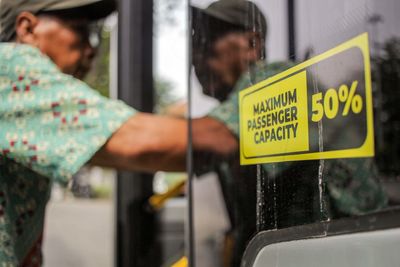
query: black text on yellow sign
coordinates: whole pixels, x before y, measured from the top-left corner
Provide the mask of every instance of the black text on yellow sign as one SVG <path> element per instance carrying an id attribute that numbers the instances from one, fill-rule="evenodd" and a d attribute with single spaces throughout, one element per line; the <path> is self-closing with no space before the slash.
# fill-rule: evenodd
<path id="1" fill-rule="evenodd" d="M 331 119 L 335 118 L 338 114 L 340 104 L 344 105 L 343 110 L 341 114 L 343 116 L 347 116 L 351 110 L 353 113 L 357 114 L 361 112 L 363 107 L 363 100 L 361 96 L 355 93 L 357 88 L 358 82 L 357 80 L 352 82 L 350 90 L 346 84 L 341 85 L 337 91 L 333 88 L 328 89 L 325 94 L 321 92 L 312 95 L 312 115 L 311 120 L 314 122 L 319 122 L 323 118 L 325 113 L 326 118 Z"/>
<path id="2" fill-rule="evenodd" d="M 252 164 L 306 160 L 359 157 L 370 157 L 374 155 L 371 79 L 368 39 L 368 34 L 363 34 L 311 59 L 240 92 L 239 96 L 240 118 L 240 136 L 241 164 Z"/>

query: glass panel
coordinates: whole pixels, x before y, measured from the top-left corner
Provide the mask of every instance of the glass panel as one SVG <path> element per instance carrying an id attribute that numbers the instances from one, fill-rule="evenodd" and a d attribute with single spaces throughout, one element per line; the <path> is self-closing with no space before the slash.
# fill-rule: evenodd
<path id="1" fill-rule="evenodd" d="M 248 241 L 257 231 L 256 213 L 257 209 L 257 168 L 253 166 L 240 166 L 238 150 L 238 133 L 237 92 L 263 78 L 255 76 L 258 69 L 263 69 L 266 61 L 277 62 L 270 70 L 274 72 L 287 68 L 288 64 L 284 62 L 287 58 L 286 5 L 283 1 L 269 0 L 267 1 L 257 1 L 257 5 L 243 1 L 192 1 L 192 43 L 193 71 L 191 109 L 192 115 L 194 158 L 194 170 L 196 177 L 193 183 L 194 211 L 195 262 L 196 266 L 239 266 L 242 254 Z M 248 75 L 241 79 L 242 74 Z M 270 37 L 266 38 L 267 32 Z"/>
<path id="2" fill-rule="evenodd" d="M 399 152 L 398 135 L 400 118 L 397 110 L 400 61 L 400 21 L 395 17 L 400 9 L 398 1 L 357 0 L 353 1 L 289 1 L 268 0 L 251 2 L 236 0 L 206 1 L 192 0 L 192 61 L 193 65 L 191 110 L 192 116 L 193 165 L 196 176 L 193 186 L 194 206 L 196 266 L 239 266 L 242 254 L 249 240 L 259 231 L 278 229 L 383 211 L 399 205 Z M 246 120 L 244 92 L 258 92 L 257 83 L 265 81 L 259 89 L 263 92 L 253 97 L 252 113 L 258 115 L 259 121 Z M 295 107 L 281 108 L 298 99 L 303 99 Z M 291 95 L 277 93 L 292 85 Z M 242 91 L 254 85 L 253 89 Z M 253 158 L 246 153 L 254 153 Z"/>
<path id="3" fill-rule="evenodd" d="M 274 215 L 265 213 L 262 229 L 281 228 L 290 226 L 370 213 L 386 209 L 392 205 L 398 205 L 398 148 L 396 135 L 399 122 L 395 106 L 399 76 L 395 70 L 399 67 L 398 54 L 399 23 L 392 10 L 399 10 L 400 6 L 396 1 L 377 2 L 372 1 L 323 1 L 304 1 L 296 2 L 296 47 L 300 62 L 323 52 L 364 33 L 368 32 L 371 62 L 375 142 L 375 158 L 352 158 L 351 152 L 344 158 L 313 161 L 277 163 L 260 166 L 260 178 L 264 184 L 264 193 L 261 202 L 274 207 Z M 362 61 L 362 55 L 354 49 L 343 53 L 310 68 L 308 75 L 308 86 L 315 92 L 321 92 L 325 96 L 330 88 L 339 89 L 344 84 L 350 86 L 355 79 L 361 84 L 366 83 L 363 79 L 364 66 L 356 63 Z M 361 145 L 360 133 L 365 132 L 365 122 L 360 121 L 360 115 L 356 115 L 353 108 L 349 110 L 355 114 L 345 115 L 345 103 L 339 103 L 341 112 L 334 120 L 347 129 L 339 132 L 330 128 L 329 118 L 324 118 L 318 126 L 318 134 L 314 135 L 318 142 L 320 150 L 353 148 Z M 310 144 L 315 141 L 310 136 Z M 343 98 L 344 102 L 350 98 Z M 336 143 L 340 139 L 340 146 Z"/>
<path id="4" fill-rule="evenodd" d="M 155 0 L 153 17 L 154 21 L 153 38 L 154 74 L 154 100 L 155 104 L 154 111 L 159 114 L 183 118 L 186 117 L 187 109 L 186 97 L 187 93 L 187 58 L 188 54 L 187 47 L 187 29 L 188 25 L 187 16 L 187 6 L 188 4 L 186 0 Z M 154 195 L 149 200 L 152 209 L 157 213 L 159 220 L 159 233 L 157 237 L 161 250 L 161 255 L 160 255 L 162 266 L 170 266 L 184 255 L 184 233 L 185 215 L 187 211 L 187 202 L 184 193 L 184 185 L 187 178 L 186 173 L 177 173 L 157 172 L 154 177 L 153 184 Z"/>

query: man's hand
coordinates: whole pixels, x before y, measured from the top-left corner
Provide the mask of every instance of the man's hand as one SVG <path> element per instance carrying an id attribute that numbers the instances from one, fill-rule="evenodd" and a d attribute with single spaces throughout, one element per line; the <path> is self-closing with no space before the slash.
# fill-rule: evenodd
<path id="1" fill-rule="evenodd" d="M 192 134 L 193 150 L 196 152 L 207 152 L 215 154 L 221 156 L 226 157 L 231 155 L 237 151 L 238 147 L 238 141 L 228 128 L 221 122 L 209 117 L 203 117 L 205 118 L 194 119 L 192 122 Z"/>

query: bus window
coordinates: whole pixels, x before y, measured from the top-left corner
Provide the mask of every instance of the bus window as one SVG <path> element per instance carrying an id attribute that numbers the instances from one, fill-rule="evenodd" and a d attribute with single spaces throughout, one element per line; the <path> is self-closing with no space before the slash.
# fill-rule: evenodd
<path id="1" fill-rule="evenodd" d="M 314 236 L 326 236 L 399 227 L 396 219 L 387 214 L 397 213 L 400 200 L 398 131 L 400 119 L 397 106 L 400 82 L 400 22 L 396 15 L 400 9 L 400 5 L 396 0 L 318 1 L 260 1 L 208 1 L 192 0 L 192 58 L 193 72 L 190 104 L 193 154 L 194 246 L 196 266 L 252 266 L 255 256 L 262 248 L 272 244 L 269 240 L 279 242 L 305 239 Z M 374 238 L 366 238 L 365 252 Z M 279 237 L 273 238 L 263 233 L 273 233 Z M 246 257 L 253 254 L 253 258 L 249 261 Z"/>

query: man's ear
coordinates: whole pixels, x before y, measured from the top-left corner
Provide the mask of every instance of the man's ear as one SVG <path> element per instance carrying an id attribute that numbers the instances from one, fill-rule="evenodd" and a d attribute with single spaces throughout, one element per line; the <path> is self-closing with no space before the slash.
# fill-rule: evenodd
<path id="1" fill-rule="evenodd" d="M 20 43 L 35 45 L 36 43 L 36 39 L 35 37 L 34 30 L 37 25 L 39 20 L 36 16 L 29 12 L 22 12 L 17 16 L 16 23 L 16 40 L 19 44 Z"/>

